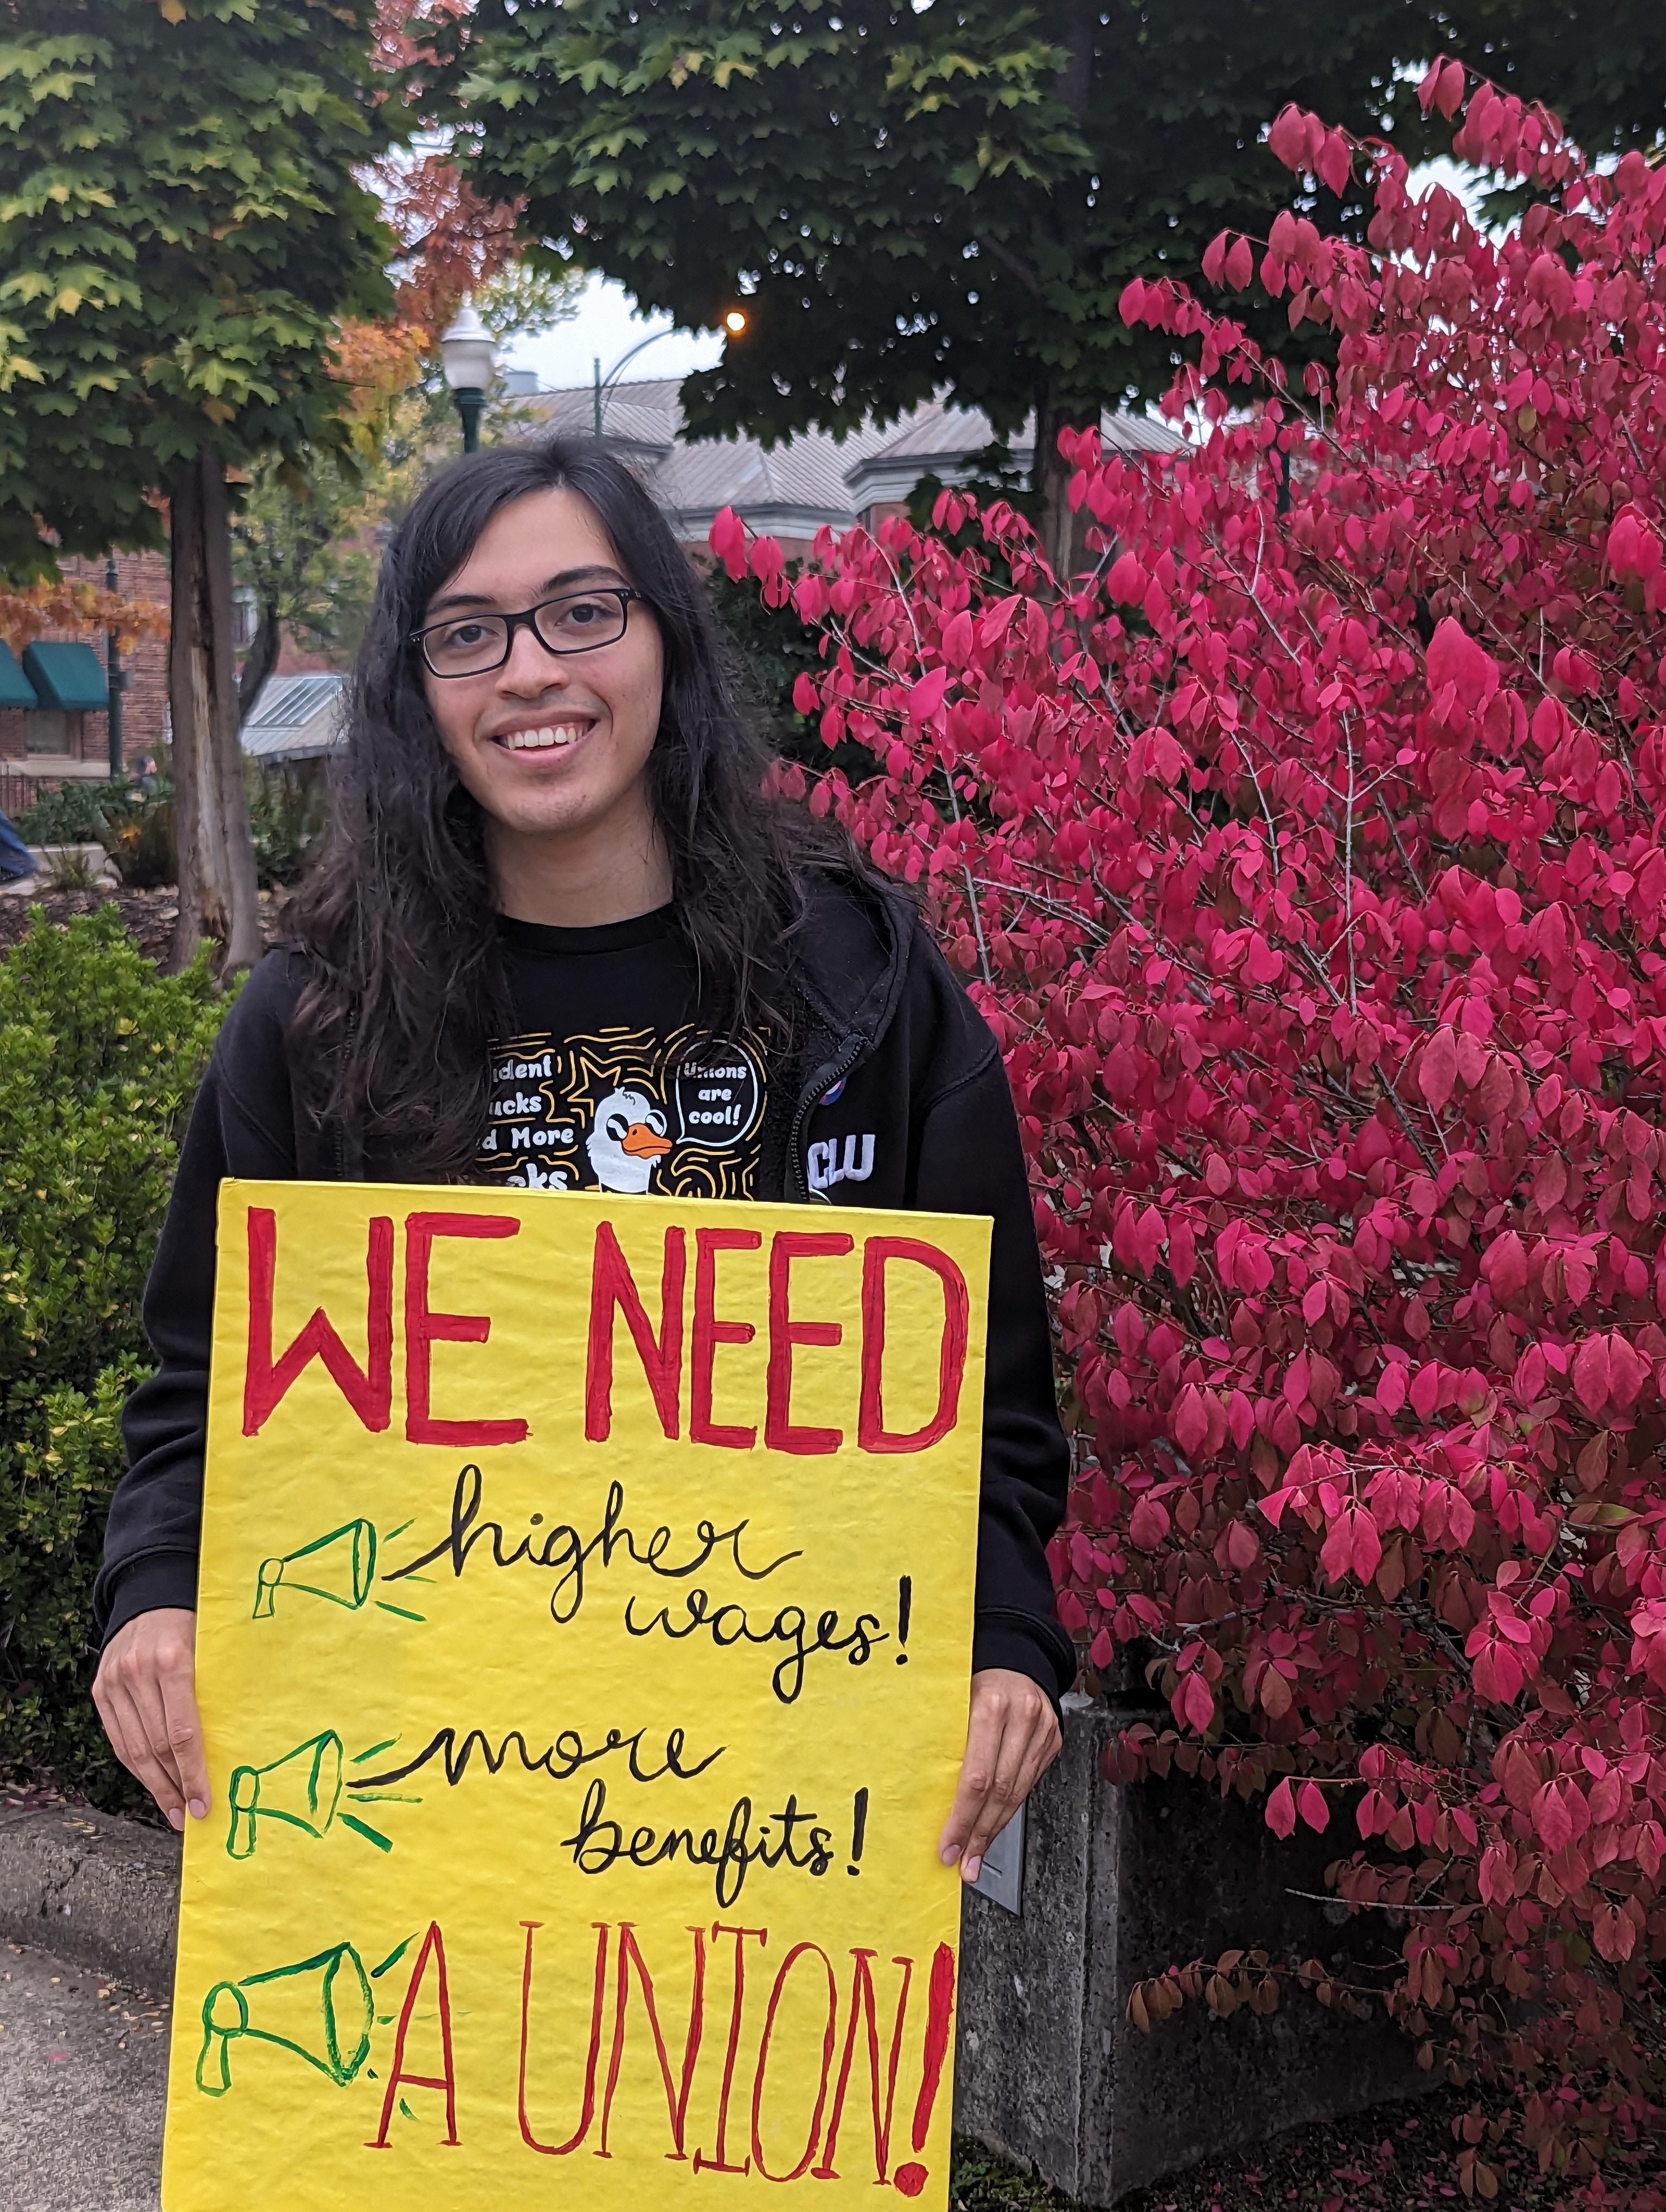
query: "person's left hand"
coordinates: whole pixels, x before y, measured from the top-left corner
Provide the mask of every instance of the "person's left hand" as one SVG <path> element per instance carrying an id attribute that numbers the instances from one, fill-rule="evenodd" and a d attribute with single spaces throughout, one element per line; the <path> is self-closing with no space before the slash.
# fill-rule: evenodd
<path id="1" fill-rule="evenodd" d="M 939 1843 L 939 1856 L 945 1865 L 958 1862 L 966 1883 L 977 1881 L 985 1850 L 1059 1753 L 1060 1725 L 1047 1695 L 1029 1676 L 1013 1670 L 992 1668 L 973 1674 L 967 1742 L 957 1796 Z"/>

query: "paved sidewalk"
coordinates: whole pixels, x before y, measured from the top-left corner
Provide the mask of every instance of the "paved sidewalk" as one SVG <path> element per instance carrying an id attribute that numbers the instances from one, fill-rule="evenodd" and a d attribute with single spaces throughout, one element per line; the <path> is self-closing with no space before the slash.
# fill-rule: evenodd
<path id="1" fill-rule="evenodd" d="M 166 2078 L 167 2005 L 164 2000 L 136 1994 L 118 1981 L 33 1949 L 0 1942 L 0 2200 L 27 2212 L 155 2212 Z"/>

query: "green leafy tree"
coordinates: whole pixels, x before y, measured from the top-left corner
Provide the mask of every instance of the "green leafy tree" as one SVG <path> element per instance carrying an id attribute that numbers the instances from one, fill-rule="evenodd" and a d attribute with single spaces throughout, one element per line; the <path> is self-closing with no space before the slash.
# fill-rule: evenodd
<path id="1" fill-rule="evenodd" d="M 356 649 L 374 593 L 376 562 L 368 544 L 379 514 L 380 480 L 387 473 L 380 459 L 370 471 L 337 453 L 318 456 L 303 476 L 281 459 L 264 463 L 252 475 L 233 526 L 234 577 L 253 596 L 257 625 L 237 680 L 239 721 L 246 720 L 261 687 L 277 665 L 285 629 L 309 649 L 343 658 Z"/>
<path id="2" fill-rule="evenodd" d="M 49 569 L 55 551 L 160 543 L 165 505 L 173 573 L 170 690 L 179 845 L 180 955 L 204 933 L 221 939 L 228 965 L 246 963 L 260 950 L 255 872 L 239 755 L 232 629 L 228 468 L 346 445 L 346 392 L 330 371 L 342 319 L 386 313 L 388 234 L 354 168 L 392 141 L 400 112 L 372 69 L 372 0 L 7 0 L 0 30 L 0 563 L 24 571 Z"/>
<path id="3" fill-rule="evenodd" d="M 750 322 L 716 367 L 687 380 L 684 399 L 695 434 L 748 430 L 770 439 L 815 422 L 833 430 L 891 416 L 945 388 L 1010 436 L 1032 409 L 1039 420 L 1036 478 L 1056 522 L 1061 483 L 1056 431 L 1126 393 L 1161 390 L 1171 372 L 1168 341 L 1122 324 L 1115 303 L 1129 276 L 1164 268 L 1189 276 L 1223 226 L 1262 232 L 1287 197 L 1287 176 L 1259 141 L 1287 100 L 1365 128 L 1420 128 L 1395 63 L 1428 47 L 1434 8 L 1415 0 L 939 0 L 921 10 L 882 0 L 483 0 L 471 17 L 440 27 L 435 94 L 477 126 L 474 181 L 496 198 L 525 200 L 525 224 L 550 247 L 623 281 L 648 308 L 708 325 L 745 297 Z"/>
<path id="4" fill-rule="evenodd" d="M 1658 0 L 1441 0 L 1442 31 L 1430 49 L 1444 48 L 1523 100 L 1541 101 L 1555 111 L 1579 144 L 1592 154 L 1656 146 L 1666 131 L 1666 40 Z"/>
<path id="5" fill-rule="evenodd" d="M 238 677 L 238 714 L 245 721 L 264 681 L 277 666 L 285 630 L 306 647 L 344 661 L 356 651 L 375 586 L 374 532 L 409 505 L 427 473 L 453 453 L 458 425 L 436 347 L 410 344 L 406 325 L 356 333 L 355 366 L 365 379 L 355 390 L 350 448 L 306 452 L 299 458 L 275 454 L 253 469 L 232 526 L 234 580 L 253 595 L 258 623 Z M 534 266 L 514 252 L 476 286 L 472 301 L 500 347 L 517 337 L 541 332 L 573 315 L 582 279 L 576 272 Z M 526 404 L 499 387 L 491 393 L 486 419 L 488 434 L 500 439 L 525 434 L 533 419 Z"/>
<path id="6" fill-rule="evenodd" d="M 1116 301 L 1131 276 L 1196 276 L 1206 244 L 1225 226 L 1262 236 L 1286 197 L 1287 176 L 1261 141 L 1286 100 L 1418 149 L 1423 128 L 1398 65 L 1499 40 L 1520 59 L 1521 89 L 1555 101 L 1559 86 L 1524 80 L 1578 43 L 1566 28 L 1593 0 L 484 0 L 439 27 L 436 94 L 477 131 L 473 180 L 496 199 L 522 199 L 532 236 L 626 284 L 646 308 L 708 326 L 743 299 L 750 323 L 716 366 L 686 380 L 684 404 L 695 435 L 749 431 L 770 440 L 813 423 L 837 431 L 946 390 L 1010 435 L 1033 409 L 1040 428 L 1033 479 L 1055 539 L 1063 523 L 1056 430 L 1127 395 L 1156 395 L 1172 373 L 1170 342 L 1119 319 Z M 1583 66 L 1604 124 L 1660 110 L 1663 42 L 1649 34 L 1657 0 L 1619 0 Z M 1323 338 L 1292 337 L 1281 307 L 1256 295 L 1246 311 L 1256 336 L 1298 356 Z M 1367 210 L 1351 185 L 1345 203 L 1316 183 L 1308 203 L 1327 232 L 1359 232 Z M 1460 19 L 1477 45 L 1454 44 Z"/>
<path id="7" fill-rule="evenodd" d="M 583 271 L 569 267 L 553 268 L 519 252 L 475 290 L 472 301 L 483 324 L 500 347 L 516 337 L 539 335 L 576 315 L 584 281 Z"/>

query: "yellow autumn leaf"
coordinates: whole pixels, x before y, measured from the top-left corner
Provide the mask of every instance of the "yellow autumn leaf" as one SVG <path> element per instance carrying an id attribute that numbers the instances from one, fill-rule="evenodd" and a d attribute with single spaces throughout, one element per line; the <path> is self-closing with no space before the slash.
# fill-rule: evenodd
<path id="1" fill-rule="evenodd" d="M 170 25 L 177 25 L 185 19 L 187 11 L 183 0 L 157 0 L 160 13 Z"/>

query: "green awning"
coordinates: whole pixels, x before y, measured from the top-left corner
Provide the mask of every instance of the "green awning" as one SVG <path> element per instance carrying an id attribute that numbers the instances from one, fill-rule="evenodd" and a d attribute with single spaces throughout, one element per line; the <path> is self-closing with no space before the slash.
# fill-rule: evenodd
<path id="1" fill-rule="evenodd" d="M 38 703 L 36 692 L 9 646 L 0 640 L 0 708 L 33 709 Z"/>
<path id="2" fill-rule="evenodd" d="M 21 666 L 37 692 L 40 705 L 67 710 L 105 709 L 109 704 L 105 667 L 94 648 L 83 643 L 34 642 L 26 648 Z"/>

